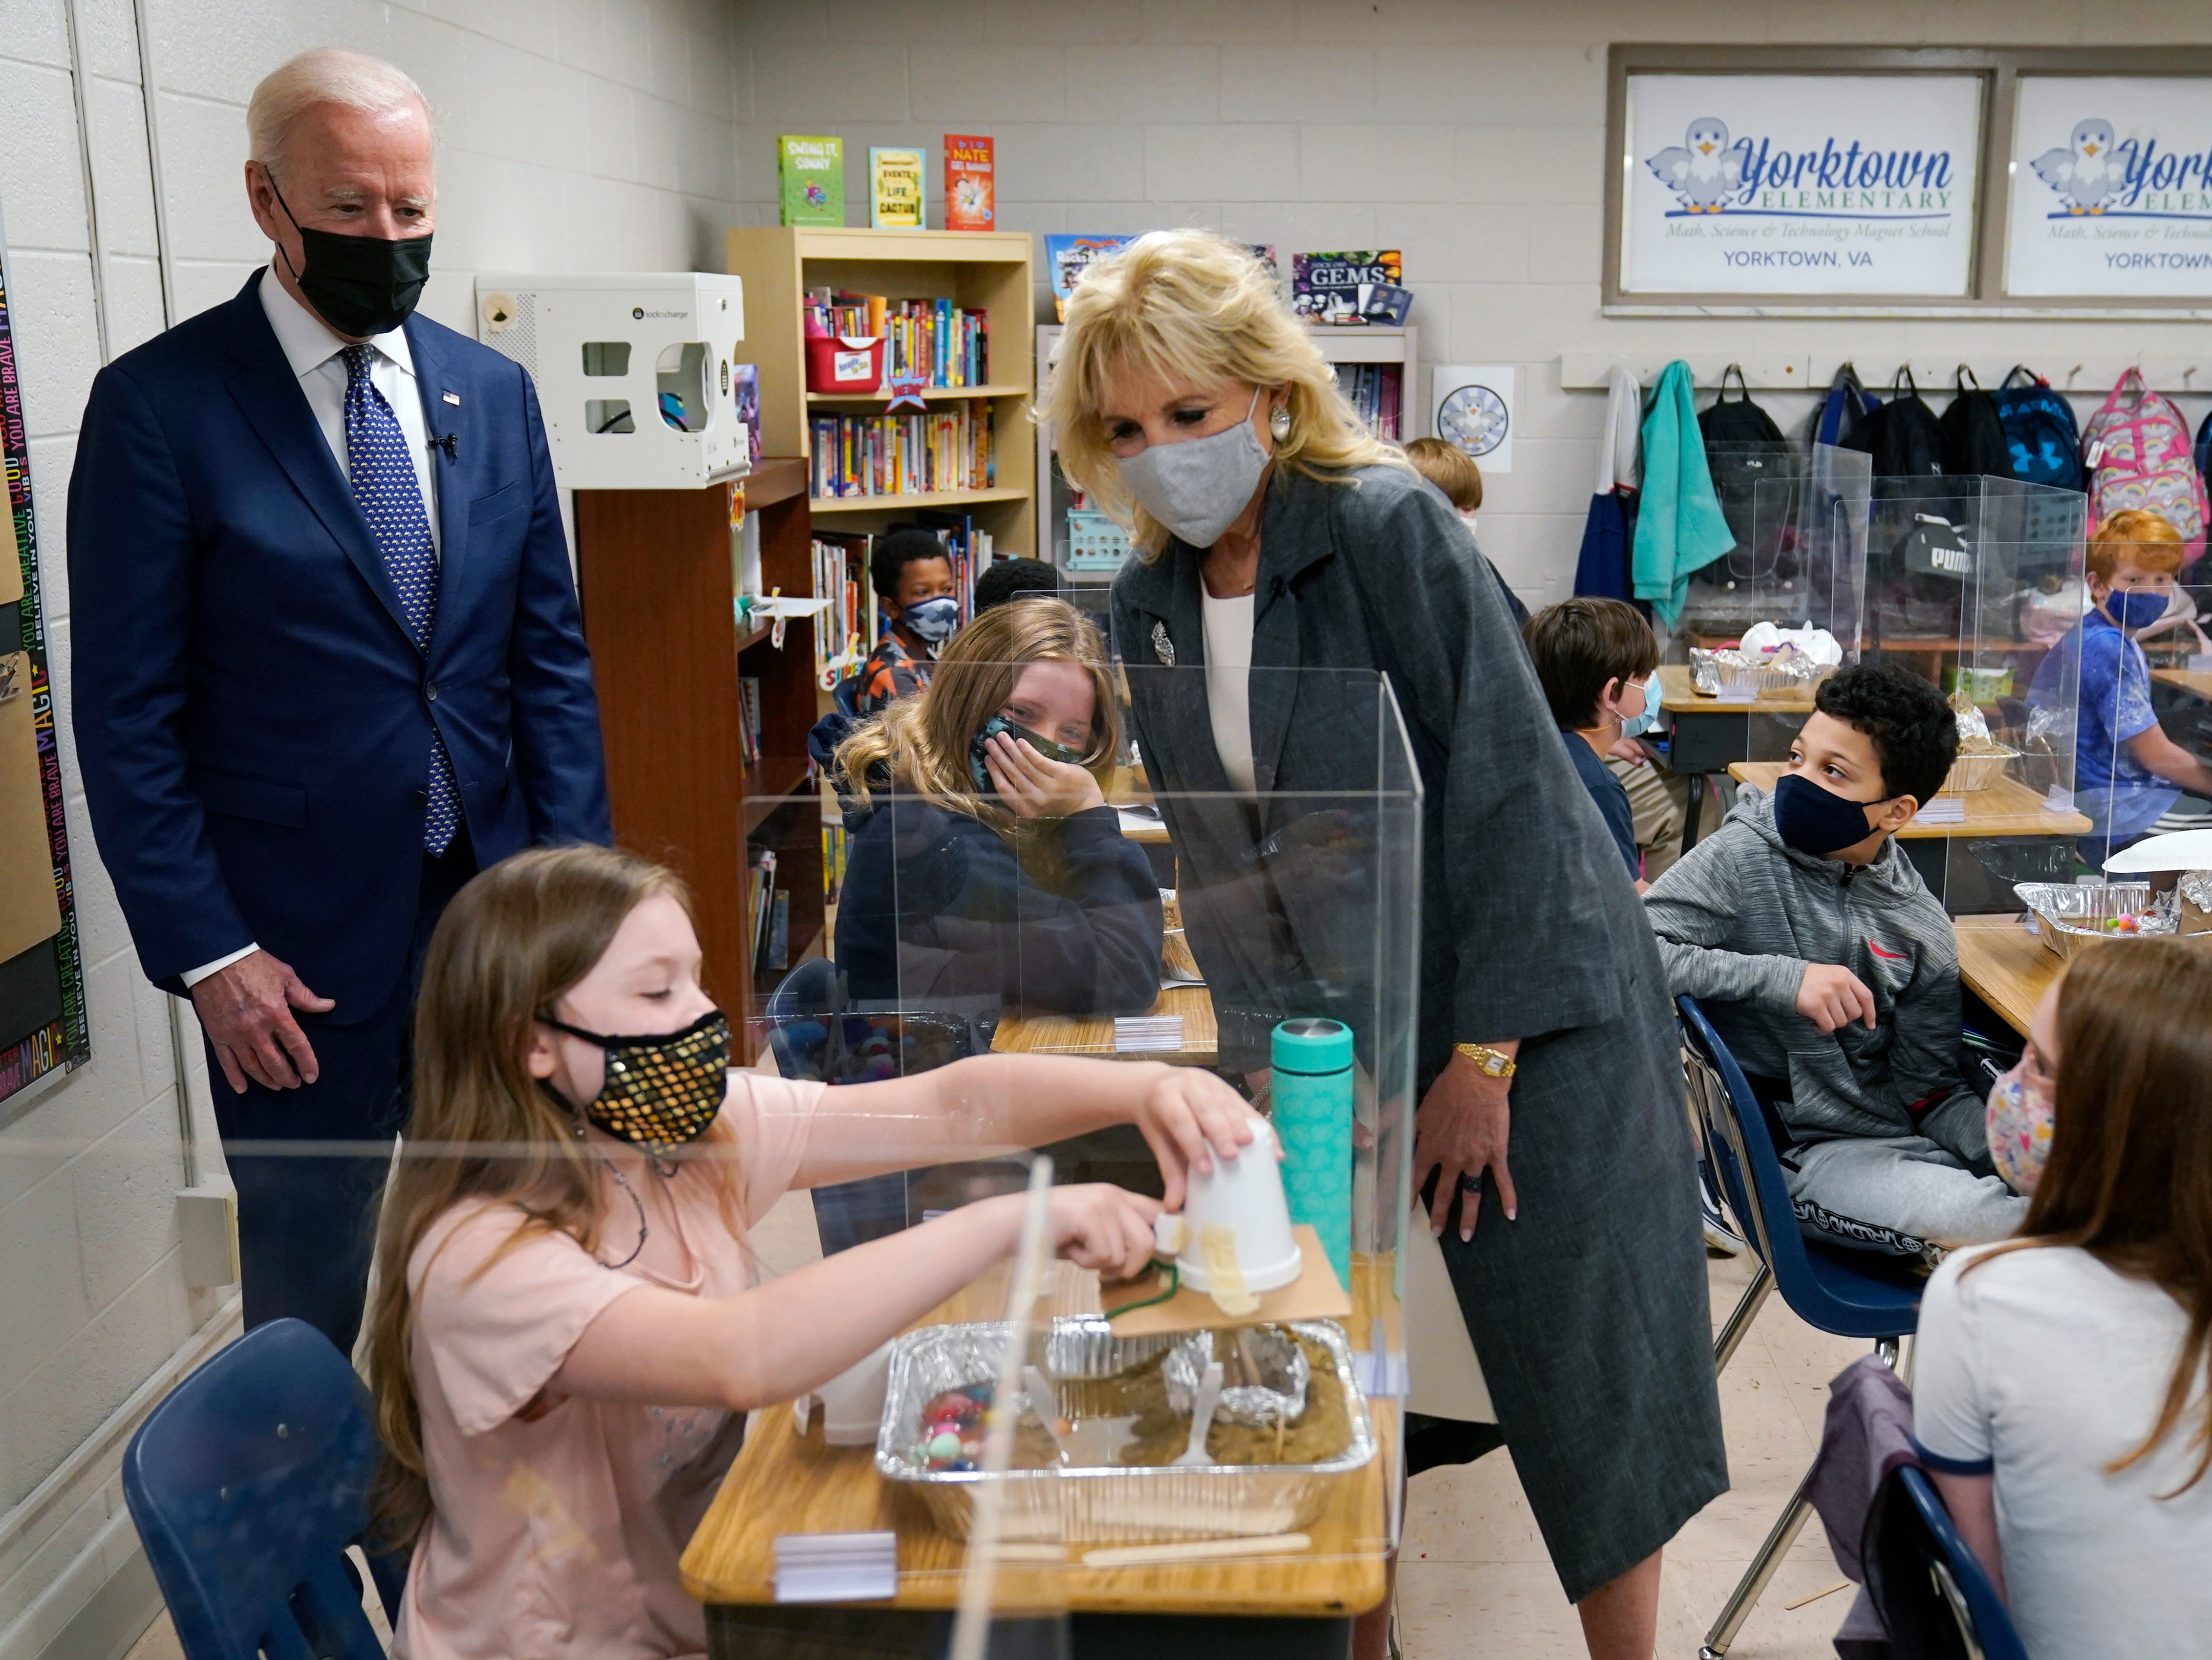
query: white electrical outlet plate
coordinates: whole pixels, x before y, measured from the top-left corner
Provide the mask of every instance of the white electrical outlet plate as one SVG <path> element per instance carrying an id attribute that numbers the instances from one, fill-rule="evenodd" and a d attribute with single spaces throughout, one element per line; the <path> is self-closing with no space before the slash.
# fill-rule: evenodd
<path id="1" fill-rule="evenodd" d="M 207 1288 L 236 1284 L 240 1277 L 237 1235 L 235 1193 L 230 1187 L 202 1186 L 180 1190 L 177 1196 L 177 1216 L 182 1243 L 182 1259 L 185 1284 L 192 1288 Z"/>

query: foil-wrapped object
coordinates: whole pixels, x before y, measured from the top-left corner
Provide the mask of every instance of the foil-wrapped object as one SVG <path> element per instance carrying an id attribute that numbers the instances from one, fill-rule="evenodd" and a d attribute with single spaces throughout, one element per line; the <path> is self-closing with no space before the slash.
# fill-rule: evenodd
<path id="1" fill-rule="evenodd" d="M 1712 649 L 1692 648 L 1689 654 L 1692 683 L 1698 692 L 1711 696 L 1770 694 L 1802 689 L 1821 679 L 1832 667 L 1790 643 L 1772 651 L 1747 651 L 1735 648 Z"/>
<path id="2" fill-rule="evenodd" d="M 1287 1329 L 1279 1326 L 1261 1326 L 1224 1334 L 1225 1376 L 1239 1381 L 1224 1384 L 1216 1408 L 1217 1415 L 1259 1429 L 1294 1421 L 1304 1412 L 1311 1368 L 1304 1353 Z M 1191 1413 L 1198 1385 L 1208 1363 L 1218 1356 L 1213 1334 L 1201 1331 L 1176 1344 L 1163 1365 L 1170 1405 L 1177 1414 Z M 1256 1379 L 1246 1376 L 1243 1357 L 1248 1354 L 1260 1373 Z"/>

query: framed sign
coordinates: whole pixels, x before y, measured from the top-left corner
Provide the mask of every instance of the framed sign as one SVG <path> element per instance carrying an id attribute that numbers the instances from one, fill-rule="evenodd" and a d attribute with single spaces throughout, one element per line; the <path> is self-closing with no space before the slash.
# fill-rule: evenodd
<path id="1" fill-rule="evenodd" d="M 1627 74 L 1620 156 L 1618 292 L 1624 295 L 1965 298 L 1972 292 L 1986 79 L 1978 74 L 1650 73 Z"/>
<path id="2" fill-rule="evenodd" d="M 2006 229 L 2005 290 L 2008 295 L 2134 299 L 2212 297 L 2212 77 L 2022 74 L 2018 77 L 2010 137 L 2010 201 Z"/>

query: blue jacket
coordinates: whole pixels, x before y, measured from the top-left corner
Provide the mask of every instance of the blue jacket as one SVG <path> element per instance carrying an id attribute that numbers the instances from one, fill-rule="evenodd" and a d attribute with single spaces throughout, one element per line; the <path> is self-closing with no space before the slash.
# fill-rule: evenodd
<path id="1" fill-rule="evenodd" d="M 368 1018 L 386 998 L 403 969 L 416 909 L 433 725 L 451 755 L 477 862 L 486 866 L 534 842 L 611 838 L 598 711 L 542 423 L 530 381 L 518 365 L 419 315 L 405 325 L 432 435 L 457 434 L 456 454 L 432 453 L 439 485 L 441 592 L 428 658 L 410 642 L 398 597 L 362 514 L 261 307 L 256 272 L 239 295 L 117 359 L 94 382 L 68 497 L 74 728 L 94 830 L 148 976 L 174 991 L 182 972 L 256 942 L 291 964 L 313 992 L 337 1000 L 333 1022 Z"/>
<path id="2" fill-rule="evenodd" d="M 854 834 L 838 909 L 836 956 L 855 999 L 922 1006 L 935 999 L 990 995 L 1006 1006 L 1065 1014 L 1139 1014 L 1152 1006 L 1159 988 L 1164 915 L 1157 883 L 1143 848 L 1122 836 L 1113 808 L 1092 808 L 1059 822 L 1064 875 L 1050 887 L 1040 882 L 996 832 L 976 820 L 915 797 L 890 798 L 886 791 Z"/>

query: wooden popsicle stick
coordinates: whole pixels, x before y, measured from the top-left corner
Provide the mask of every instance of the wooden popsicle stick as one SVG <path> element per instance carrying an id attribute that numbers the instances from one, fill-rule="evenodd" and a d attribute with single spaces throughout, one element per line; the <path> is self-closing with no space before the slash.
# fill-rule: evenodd
<path id="1" fill-rule="evenodd" d="M 1309 1550 L 1311 1541 L 1307 1534 L 1295 1533 L 1273 1535 L 1179 1541 L 1141 1546 L 1096 1548 L 1084 1552 L 1081 1560 L 1085 1568 L 1112 1569 L 1253 1556 L 1297 1554 Z"/>

